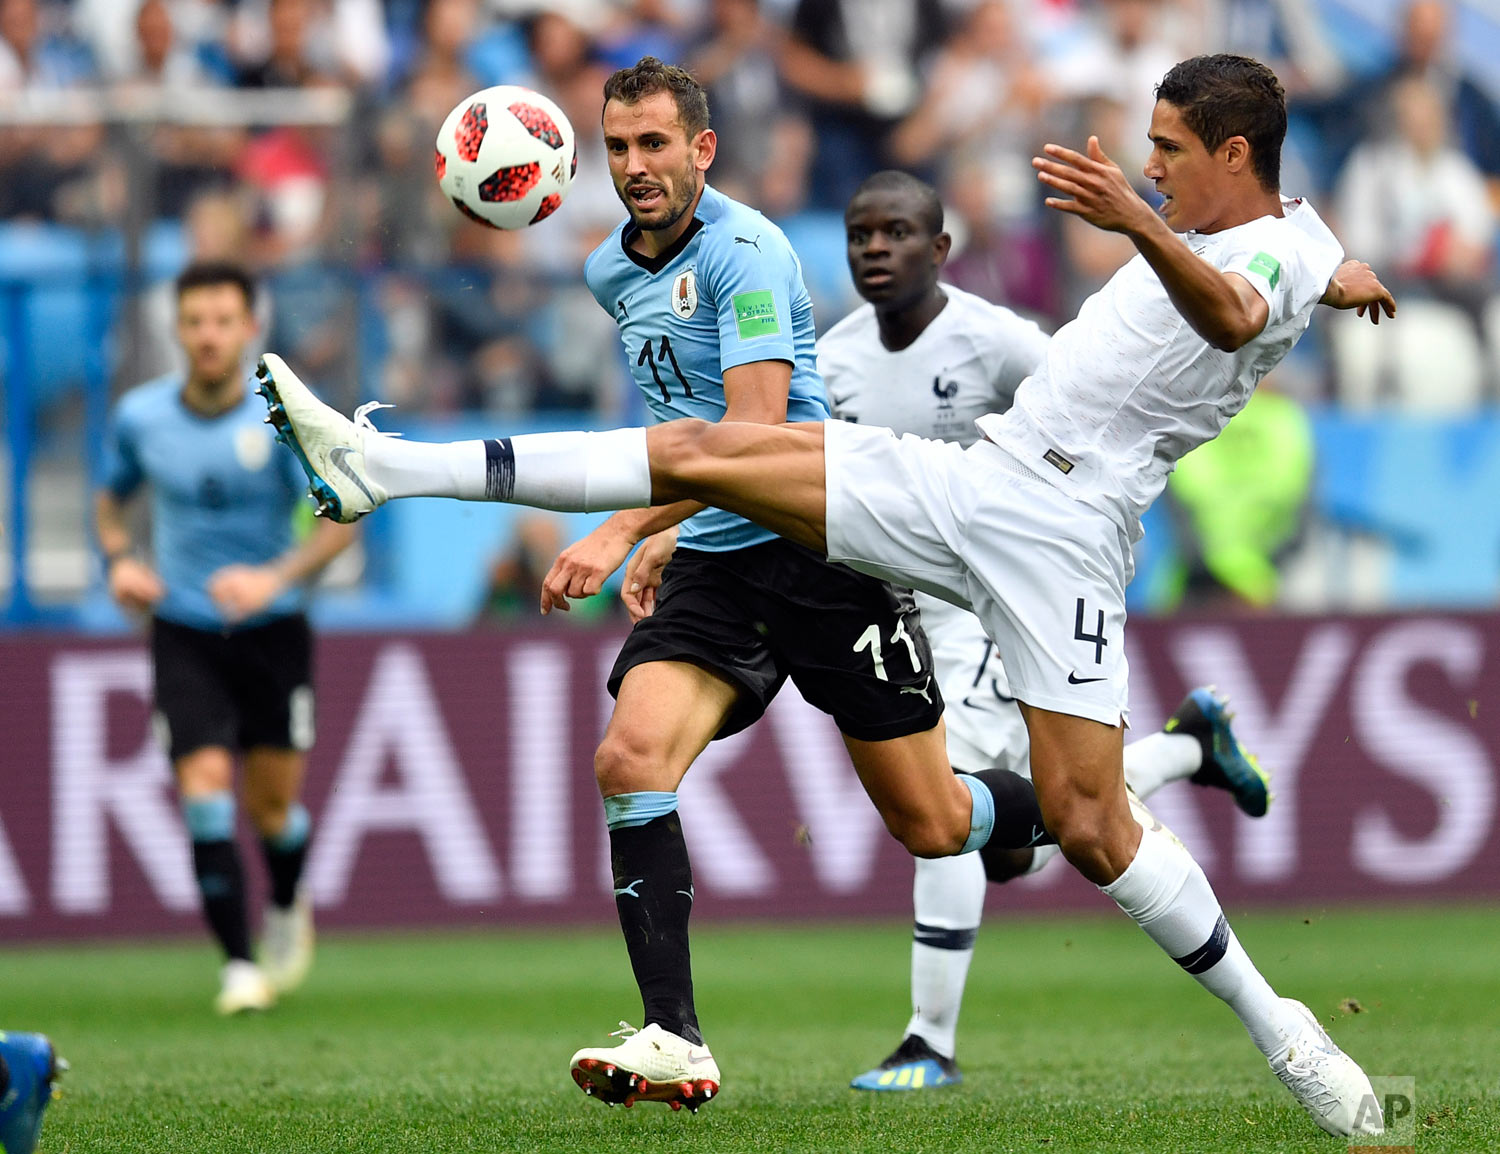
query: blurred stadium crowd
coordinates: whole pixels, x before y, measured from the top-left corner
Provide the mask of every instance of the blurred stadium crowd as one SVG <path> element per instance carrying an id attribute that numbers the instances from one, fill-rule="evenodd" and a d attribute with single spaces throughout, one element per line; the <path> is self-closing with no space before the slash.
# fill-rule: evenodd
<path id="1" fill-rule="evenodd" d="M 0 301 L 8 389 L 26 388 L 40 442 L 92 392 L 112 395 L 174 364 L 169 279 L 190 256 L 246 259 L 267 285 L 267 344 L 346 401 L 379 399 L 434 418 L 554 413 L 615 424 L 637 413 L 622 365 L 615 328 L 581 285 L 582 258 L 621 218 L 596 130 L 603 78 L 646 53 L 689 64 L 709 88 L 720 146 L 711 181 L 779 221 L 800 253 L 824 328 L 857 303 L 845 271 L 841 208 L 863 175 L 892 165 L 922 174 L 942 190 L 956 244 L 948 280 L 1057 326 L 1134 251 L 1129 242 L 1045 209 L 1028 160 L 1045 139 L 1078 144 L 1092 131 L 1129 174 L 1141 171 L 1154 84 L 1174 61 L 1203 51 L 1240 51 L 1272 63 L 1289 91 L 1291 119 L 1282 190 L 1312 197 L 1354 254 L 1373 263 L 1402 300 L 1403 318 L 1374 336 L 1324 319 L 1243 420 L 1240 454 L 1180 482 L 1173 510 L 1189 538 L 1201 503 L 1274 477 L 1272 536 L 1295 537 L 1314 471 L 1308 406 L 1469 417 L 1500 399 L 1500 312 L 1495 303 L 1496 212 L 1500 210 L 1500 21 L 1479 3 L 1391 0 L 1363 6 L 1292 0 L 565 0 L 0 0 Z M 579 129 L 579 172 L 565 209 L 539 228 L 509 235 L 470 224 L 438 194 L 430 162 L 435 127 L 463 95 L 491 83 L 525 83 L 556 98 Z M 1263 603 L 1275 594 L 1275 575 L 1246 573 L 1236 595 Z"/>

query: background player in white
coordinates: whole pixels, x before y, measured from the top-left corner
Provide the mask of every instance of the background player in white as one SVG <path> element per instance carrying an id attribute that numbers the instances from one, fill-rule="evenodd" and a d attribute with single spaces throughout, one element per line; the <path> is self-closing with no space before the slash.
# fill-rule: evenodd
<path id="1" fill-rule="evenodd" d="M 1049 337 L 1033 321 L 938 280 L 950 248 L 940 199 L 932 187 L 903 171 L 884 171 L 865 179 L 845 211 L 848 262 L 853 283 L 866 303 L 834 326 L 818 342 L 819 363 L 834 417 L 969 446 L 979 439 L 976 418 L 1010 408 L 1017 387 L 1041 363 Z M 1024 849 L 985 848 L 976 854 L 915 860 L 910 1020 L 900 1044 L 880 1065 L 853 1079 L 854 1089 L 903 1092 L 961 1082 L 955 1058 L 957 1022 L 988 881 L 999 883 L 1042 869 L 1058 852 L 1056 844 Z M 1031 777 L 1025 723 L 992 642 L 973 613 L 919 591 L 916 596 L 943 695 L 947 751 L 956 772 L 1005 767 Z M 1265 776 L 1233 735 L 1224 703 L 1202 688 L 1190 694 L 1162 732 L 1131 742 L 1124 749 L 1125 780 L 1143 800 L 1169 782 L 1185 778 L 1232 791 L 1241 808 L 1256 817 L 1265 814 L 1269 798 Z"/>
<path id="2" fill-rule="evenodd" d="M 1339 1134 L 1380 1132 L 1384 1125 L 1367 1076 L 1331 1041 L 1307 1006 L 1277 996 L 1235 937 L 1202 870 L 1171 834 L 1133 814 L 1122 775 L 1128 672 L 1123 650 L 1124 594 L 1142 513 L 1159 495 L 1176 459 L 1216 435 L 1306 329 L 1317 304 L 1394 316 L 1395 301 L 1366 264 L 1350 261 L 1309 204 L 1279 195 L 1280 152 L 1286 129 L 1285 93 L 1271 70 L 1248 58 L 1221 54 L 1182 61 L 1157 86 L 1145 172 L 1164 199 L 1159 212 L 1146 203 L 1091 136 L 1084 154 L 1050 143 L 1034 162 L 1053 207 L 1129 237 L 1139 252 L 1052 338 L 1043 366 L 1023 384 L 1010 411 L 981 418 L 983 439 L 968 449 L 841 421 L 774 426 L 682 420 L 642 430 L 511 438 L 515 470 L 502 495 L 513 502 L 562 509 L 627 508 L 694 498 L 731 510 L 835 559 L 974 609 L 999 648 L 1027 723 L 1035 789 L 1009 770 L 953 775 L 942 757 L 911 768 L 910 811 L 899 816 L 905 844 L 920 829 L 924 856 L 1056 840 L 1067 858 L 1192 976 L 1232 1008 L 1274 1071 L 1322 1129 Z M 259 372 L 274 422 L 300 457 L 327 514 L 353 520 L 394 496 L 433 495 L 475 499 L 488 497 L 486 441 L 419 447 L 371 434 L 317 401 L 278 358 L 267 356 Z M 428 461 L 419 479 L 408 466 Z"/>

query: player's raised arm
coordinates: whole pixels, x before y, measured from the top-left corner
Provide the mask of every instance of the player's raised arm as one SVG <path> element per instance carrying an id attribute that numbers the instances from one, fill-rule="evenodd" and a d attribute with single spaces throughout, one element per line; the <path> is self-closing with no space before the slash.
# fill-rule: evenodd
<path id="1" fill-rule="evenodd" d="M 1261 332 L 1270 314 L 1267 303 L 1245 278 L 1218 270 L 1196 256 L 1165 219 L 1137 194 L 1120 168 L 1103 151 L 1096 136 L 1089 137 L 1086 154 L 1055 144 L 1044 145 L 1044 156 L 1033 158 L 1039 181 L 1071 198 L 1049 197 L 1044 201 L 1048 207 L 1080 217 L 1096 227 L 1126 234 L 1156 272 L 1176 308 L 1200 336 L 1217 349 L 1234 352 Z M 1180 146 L 1173 140 L 1166 147 L 1174 149 Z M 1163 141 L 1157 140 L 1157 152 L 1163 149 Z M 1154 167 L 1148 164 L 1147 175 L 1152 176 Z"/>

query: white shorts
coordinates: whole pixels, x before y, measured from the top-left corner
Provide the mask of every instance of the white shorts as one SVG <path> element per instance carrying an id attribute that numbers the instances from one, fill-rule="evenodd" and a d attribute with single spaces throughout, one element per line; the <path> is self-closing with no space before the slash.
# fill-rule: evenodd
<path id="1" fill-rule="evenodd" d="M 978 619 L 970 612 L 920 592 L 915 595 L 924 631 L 930 643 L 937 677 L 946 708 L 944 715 L 948 756 L 954 768 L 972 771 L 989 768 L 1007 768 L 1030 778 L 1029 742 L 1024 720 L 1011 690 L 999 653 Z"/>
<path id="2" fill-rule="evenodd" d="M 889 429 L 835 421 L 825 424 L 828 556 L 852 567 L 972 609 L 1000 650 L 1014 696 L 1028 705 L 1114 725 L 1123 724 L 1128 712 L 1128 665 L 1122 648 L 1129 545 L 1123 529 L 1106 515 L 1064 494 L 996 445 L 983 439 L 969 448 L 908 435 L 897 438 Z"/>

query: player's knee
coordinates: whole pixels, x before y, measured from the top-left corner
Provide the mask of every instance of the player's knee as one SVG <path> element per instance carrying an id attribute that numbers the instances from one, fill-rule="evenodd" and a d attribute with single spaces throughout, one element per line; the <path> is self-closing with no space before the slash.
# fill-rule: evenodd
<path id="1" fill-rule="evenodd" d="M 282 832 L 286 825 L 292 803 L 291 799 L 255 794 L 247 791 L 245 799 L 245 809 L 258 835 L 263 838 L 275 836 Z"/>
<path id="2" fill-rule="evenodd" d="M 651 451 L 653 483 L 659 484 L 694 475 L 699 464 L 710 456 L 710 447 L 706 443 L 716 426 L 711 422 L 693 418 L 686 418 L 671 421 L 653 428 L 649 432 Z"/>
<path id="3" fill-rule="evenodd" d="M 966 819 L 945 820 L 947 815 L 927 814 L 886 815 L 887 828 L 913 857 L 936 858 L 950 856 L 959 852 L 967 839 L 968 828 Z"/>
<path id="4" fill-rule="evenodd" d="M 596 751 L 594 761 L 595 776 L 601 795 L 605 797 L 655 788 L 651 770 L 659 760 L 640 743 L 618 734 L 607 734 Z"/>

